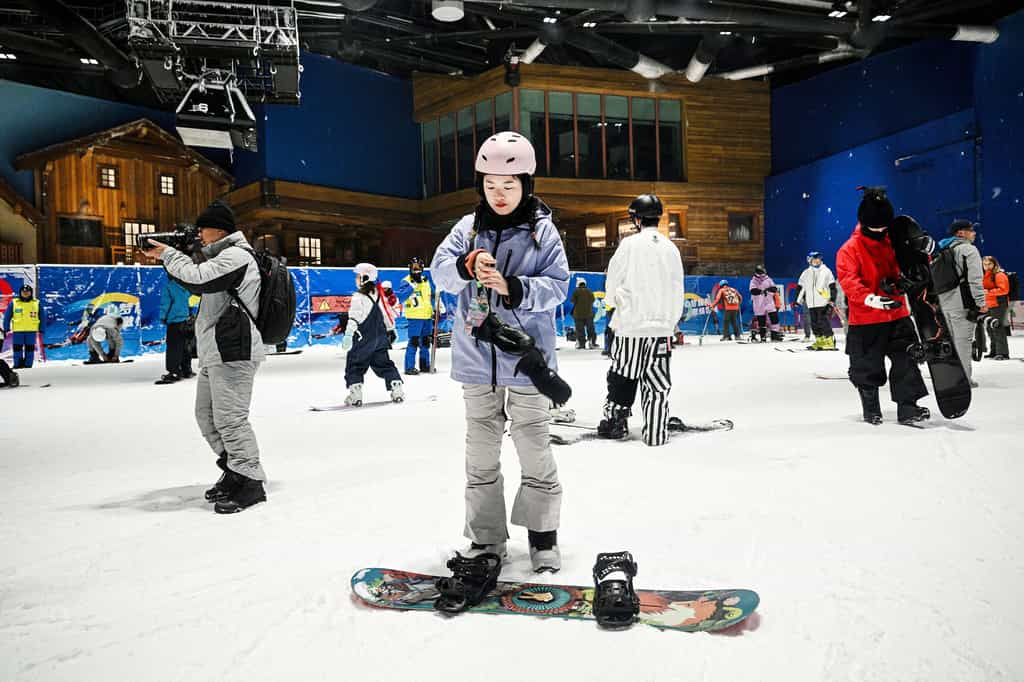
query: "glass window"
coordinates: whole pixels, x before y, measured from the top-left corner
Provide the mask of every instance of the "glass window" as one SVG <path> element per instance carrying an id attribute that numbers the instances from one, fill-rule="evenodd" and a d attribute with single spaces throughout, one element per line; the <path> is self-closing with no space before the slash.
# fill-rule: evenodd
<path id="1" fill-rule="evenodd" d="M 550 92 L 548 96 L 550 138 L 552 168 L 551 175 L 557 177 L 576 177 L 573 112 L 573 97 L 571 93 L 557 92 Z"/>
<path id="2" fill-rule="evenodd" d="M 426 197 L 437 195 L 439 190 L 437 141 L 438 137 L 438 121 L 429 121 L 422 124 L 423 156 L 423 174 L 424 192 Z"/>
<path id="3" fill-rule="evenodd" d="M 629 153 L 628 98 L 623 96 L 605 96 L 605 120 L 607 175 L 608 179 L 629 179 L 630 175 Z"/>
<path id="4" fill-rule="evenodd" d="M 660 179 L 664 181 L 681 181 L 685 179 L 683 175 L 682 120 L 681 102 L 677 100 L 661 99 L 658 104 L 659 112 Z"/>
<path id="5" fill-rule="evenodd" d="M 137 221 L 125 221 L 123 224 L 123 242 L 125 249 L 124 262 L 131 265 L 134 261 L 134 256 L 136 249 L 136 236 L 145 233 L 151 233 L 156 231 L 155 224 L 148 223 Z"/>
<path id="6" fill-rule="evenodd" d="M 750 214 L 729 214 L 728 219 L 728 233 L 730 242 L 745 242 L 754 240 L 754 216 Z"/>
<path id="7" fill-rule="evenodd" d="M 100 248 L 103 244 L 101 220 L 58 217 L 59 243 L 63 246 L 95 246 Z"/>
<path id="8" fill-rule="evenodd" d="M 299 236 L 299 265 L 321 265 L 321 239 L 314 237 L 307 237 Z"/>
<path id="9" fill-rule="evenodd" d="M 495 96 L 495 132 L 499 132 L 513 130 L 512 119 L 512 92 L 505 92 Z"/>
<path id="10" fill-rule="evenodd" d="M 577 94 L 576 98 L 577 108 L 577 121 L 579 136 L 580 177 L 589 178 L 604 178 L 603 145 L 603 126 L 601 116 L 601 95 L 587 94 Z"/>
<path id="11" fill-rule="evenodd" d="M 440 161 L 441 165 L 440 176 L 440 185 L 439 192 L 444 193 L 454 191 L 456 187 L 455 148 L 455 115 L 451 113 L 440 118 Z"/>
<path id="12" fill-rule="evenodd" d="M 473 139 L 473 132 L 474 124 L 472 107 L 466 107 L 458 111 L 458 188 L 473 187 L 475 179 L 475 151 Z"/>
<path id="13" fill-rule="evenodd" d="M 657 146 L 655 112 L 655 100 L 648 98 L 632 98 L 633 143 L 634 163 L 634 180 L 657 180 Z"/>
<path id="14" fill-rule="evenodd" d="M 117 167 L 108 165 L 102 165 L 98 167 L 99 173 L 99 187 L 106 188 L 118 188 L 118 171 Z"/>
<path id="15" fill-rule="evenodd" d="M 672 239 L 686 239 L 686 224 L 681 218 L 681 214 L 676 212 L 669 212 L 669 237 Z"/>
<path id="16" fill-rule="evenodd" d="M 585 230 L 587 246 L 589 248 L 602 248 L 606 246 L 606 227 L 604 223 L 599 223 L 586 226 Z"/>
<path id="17" fill-rule="evenodd" d="M 618 231 L 619 243 L 623 239 L 631 235 L 636 233 L 638 229 L 630 217 L 619 219 L 618 226 Z"/>
<path id="18" fill-rule="evenodd" d="M 521 89 L 519 96 L 519 131 L 532 142 L 536 153 L 538 175 L 547 175 L 546 152 L 547 147 L 545 115 L 544 91 L 539 90 Z"/>
<path id="19" fill-rule="evenodd" d="M 493 134 L 492 122 L 493 110 L 493 106 L 491 98 L 475 104 L 476 128 L 476 143 L 477 149 L 482 145 L 485 140 Z"/>
<path id="20" fill-rule="evenodd" d="M 166 174 L 159 174 L 159 192 L 161 195 L 172 196 L 176 196 L 176 178 L 174 175 Z"/>

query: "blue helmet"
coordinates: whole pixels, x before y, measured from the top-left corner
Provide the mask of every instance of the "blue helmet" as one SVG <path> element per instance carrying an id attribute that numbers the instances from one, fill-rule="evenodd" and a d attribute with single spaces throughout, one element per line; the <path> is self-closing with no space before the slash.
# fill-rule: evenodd
<path id="1" fill-rule="evenodd" d="M 722 279 L 719 283 L 719 285 L 720 287 L 727 286 L 728 283 L 726 279 Z"/>
<path id="2" fill-rule="evenodd" d="M 822 258 L 822 254 L 820 252 L 816 251 L 810 251 L 807 255 L 807 259 L 810 260 L 816 258 Z"/>

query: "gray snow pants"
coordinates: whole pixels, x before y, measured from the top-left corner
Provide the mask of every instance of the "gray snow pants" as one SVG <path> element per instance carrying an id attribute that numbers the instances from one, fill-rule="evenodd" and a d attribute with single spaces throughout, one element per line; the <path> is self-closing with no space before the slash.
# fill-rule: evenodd
<path id="1" fill-rule="evenodd" d="M 203 435 L 217 455 L 226 454 L 229 469 L 248 478 L 265 481 L 266 476 L 260 462 L 259 450 L 255 435 L 248 420 L 253 382 L 259 363 L 254 361 L 234 361 L 202 368 L 198 377 L 195 412 L 197 422 Z"/>
<path id="2" fill-rule="evenodd" d="M 955 308 L 951 310 L 943 310 L 949 327 L 949 333 L 953 340 L 957 354 L 969 380 L 972 376 L 972 346 L 976 329 L 976 323 L 967 320 L 967 311 L 961 308 Z"/>
<path id="3" fill-rule="evenodd" d="M 500 455 L 507 410 L 511 436 L 519 458 L 521 470 L 521 483 L 513 505 L 510 523 L 540 532 L 557 530 L 559 526 L 562 491 L 550 445 L 549 422 L 550 401 L 531 386 L 498 386 L 465 384 L 463 388 L 467 423 L 466 448 L 466 523 L 464 535 L 472 541 L 481 544 L 493 544 L 505 541 L 509 536 L 506 521 L 506 510 L 500 462 Z"/>

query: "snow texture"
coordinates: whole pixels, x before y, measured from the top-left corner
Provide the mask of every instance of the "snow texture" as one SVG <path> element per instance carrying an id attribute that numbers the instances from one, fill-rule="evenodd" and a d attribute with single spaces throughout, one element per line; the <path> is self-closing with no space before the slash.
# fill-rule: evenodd
<path id="1" fill-rule="evenodd" d="M 75 367 L 57 363 L 22 372 L 25 388 L 0 390 L 0 680 L 40 681 L 489 680 L 776 680 L 799 681 L 1024 680 L 1024 513 L 1018 489 L 1024 473 L 1019 415 L 1024 396 L 1024 363 L 984 361 L 974 371 L 980 384 L 967 417 L 945 422 L 929 397 L 923 402 L 936 415 L 925 430 L 900 427 L 883 388 L 884 426 L 862 424 L 856 394 L 846 381 L 819 381 L 814 374 L 843 375 L 844 353 L 777 354 L 770 345 L 739 345 L 707 341 L 678 348 L 673 357 L 672 413 L 697 422 L 726 416 L 737 423 L 733 431 L 679 436 L 660 449 L 638 442 L 592 442 L 555 450 L 565 494 L 560 542 L 564 568 L 558 575 L 531 575 L 524 529 L 514 527 L 502 578 L 589 585 L 596 553 L 629 549 L 639 561 L 638 587 L 689 589 L 743 587 L 760 592 L 759 612 L 732 636 L 667 632 L 641 627 L 606 633 L 592 623 L 544 619 L 381 611 L 360 605 L 350 596 L 349 578 L 359 568 L 374 565 L 441 574 L 449 552 L 463 547 L 464 415 L 459 387 L 447 377 L 449 351 L 439 351 L 440 374 L 406 378 L 410 403 L 370 411 L 311 413 L 310 405 L 339 403 L 344 397 L 343 358 L 335 347 L 318 347 L 296 356 L 270 357 L 257 376 L 252 417 L 270 479 L 267 502 L 235 516 L 216 516 L 201 495 L 219 472 L 192 419 L 195 381 L 154 387 L 163 363 L 152 357 L 124 366 Z M 561 373 L 574 387 L 573 407 L 583 422 L 600 416 L 607 362 L 595 351 L 560 350 Z M 509 440 L 503 455 L 510 506 L 519 469 Z M 366 400 L 386 398 L 382 380 L 367 377 Z M 1010 352 L 1020 358 L 1024 342 L 1014 336 Z M 435 393 L 436 403 L 414 400 Z"/>

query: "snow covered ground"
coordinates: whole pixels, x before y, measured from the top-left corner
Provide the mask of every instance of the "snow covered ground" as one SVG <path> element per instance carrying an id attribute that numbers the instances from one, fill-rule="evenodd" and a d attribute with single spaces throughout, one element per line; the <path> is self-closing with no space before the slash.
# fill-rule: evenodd
<path id="1" fill-rule="evenodd" d="M 638 587 L 746 587 L 761 593 L 761 608 L 745 629 L 729 635 L 687 634 L 642 627 L 608 633 L 587 622 L 473 615 L 449 619 L 429 613 L 380 611 L 360 606 L 350 597 L 349 578 L 360 566 L 380 566 L 441 573 L 449 551 L 463 546 L 463 412 L 459 387 L 447 377 L 448 351 L 440 351 L 438 375 L 408 378 L 408 403 L 357 412 L 309 413 L 312 405 L 343 400 L 343 359 L 335 347 L 269 359 L 257 377 L 252 417 L 270 478 L 268 503 L 231 517 L 216 516 L 201 495 L 218 473 L 192 419 L 194 382 L 154 387 L 163 365 L 159 356 L 120 366 L 47 365 L 22 373 L 25 388 L 0 392 L 0 681 L 390 680 L 1015 680 L 1024 680 L 1024 504 L 1021 500 L 1024 362 L 976 364 L 980 385 L 968 416 L 951 422 L 936 415 L 926 431 L 898 426 L 884 390 L 885 426 L 860 423 L 858 399 L 847 381 L 815 379 L 816 373 L 842 377 L 847 361 L 842 353 L 779 353 L 771 346 L 689 342 L 673 357 L 673 412 L 687 419 L 733 418 L 735 431 L 680 436 L 663 448 L 595 441 L 556 449 L 565 493 L 560 541 L 565 568 L 550 581 L 587 585 L 596 552 L 631 549 L 639 563 Z M 581 421 L 599 418 L 607 362 L 595 352 L 563 349 L 559 356 Z M 504 578 L 529 575 L 525 530 L 514 527 Z M 518 467 L 509 441 L 504 456 L 510 502 Z M 367 400 L 385 397 L 382 381 L 370 379 Z M 1024 337 L 1011 338 L 1011 353 L 1024 356 Z"/>

